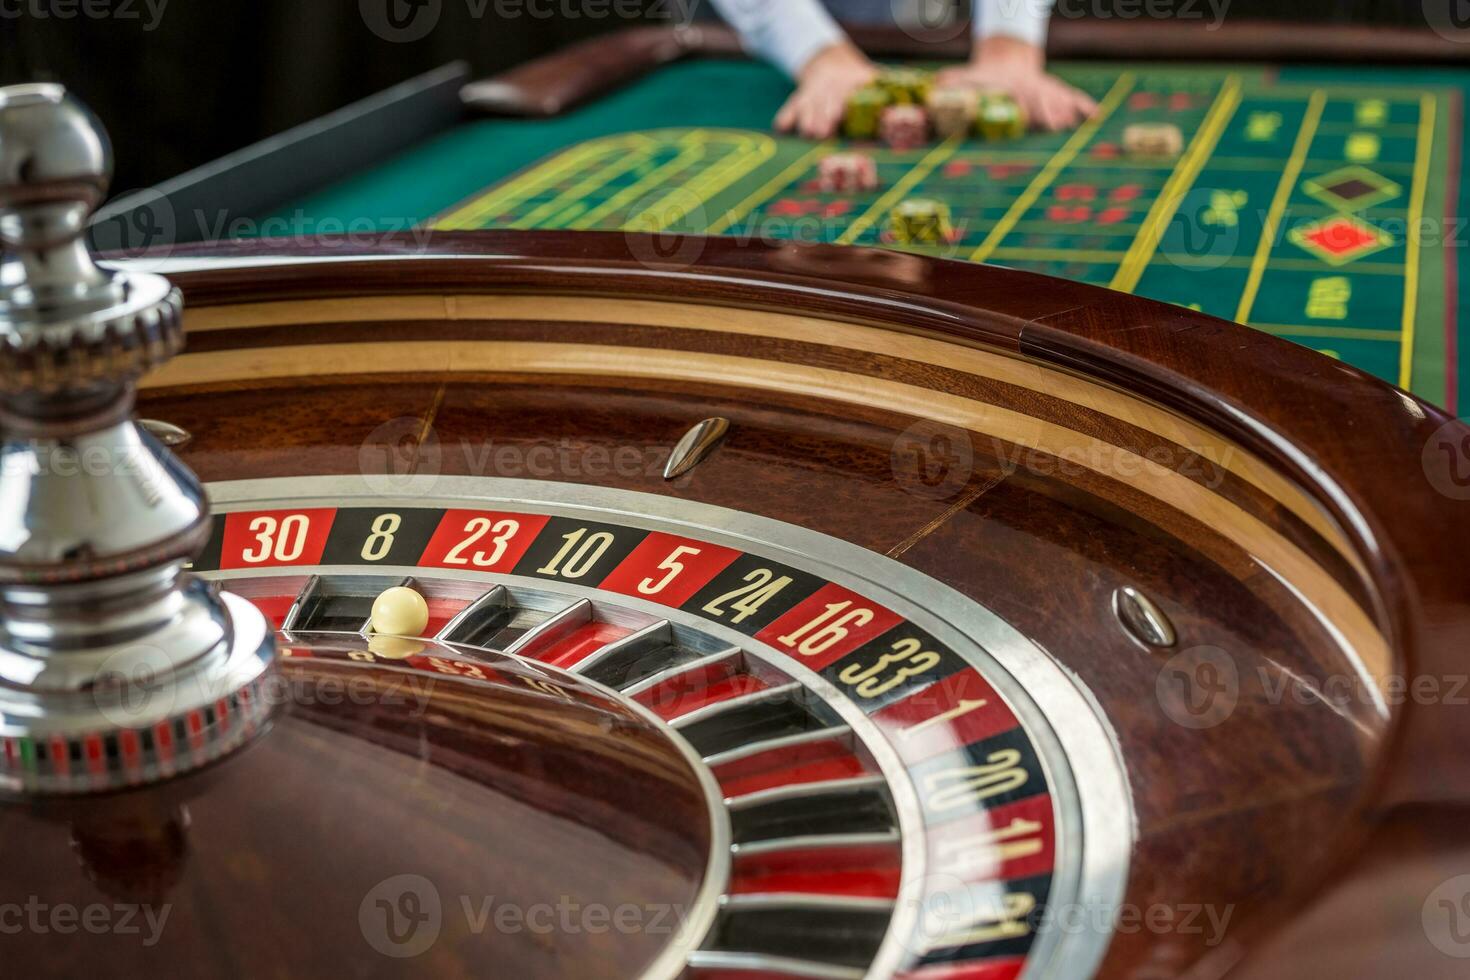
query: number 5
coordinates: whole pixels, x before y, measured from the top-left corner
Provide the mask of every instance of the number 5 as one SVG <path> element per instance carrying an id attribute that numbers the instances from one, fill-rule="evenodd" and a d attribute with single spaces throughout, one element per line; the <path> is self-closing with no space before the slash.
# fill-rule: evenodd
<path id="1" fill-rule="evenodd" d="M 638 592 L 647 595 L 653 595 L 662 591 L 680 574 L 684 571 L 685 565 L 677 559 L 687 555 L 696 555 L 700 554 L 700 549 L 686 546 L 677 546 L 657 567 L 668 572 L 662 579 L 655 583 L 652 578 L 646 578 L 637 586 Z"/>

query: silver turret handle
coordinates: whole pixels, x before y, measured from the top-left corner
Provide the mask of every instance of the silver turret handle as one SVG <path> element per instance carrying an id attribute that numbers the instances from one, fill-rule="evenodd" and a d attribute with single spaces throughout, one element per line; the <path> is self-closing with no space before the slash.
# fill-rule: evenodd
<path id="1" fill-rule="evenodd" d="M 85 245 L 86 222 L 105 196 L 111 173 L 110 143 L 94 116 L 59 85 L 0 87 L 0 510 L 0 792 L 77 793 L 143 783 L 195 768 L 235 748 L 265 723 L 271 699 L 262 687 L 275 657 L 271 629 L 257 609 L 237 597 L 221 595 L 183 570 L 209 534 L 209 510 L 197 478 L 132 419 L 136 380 L 182 348 L 181 294 L 163 277 L 100 268 Z"/>

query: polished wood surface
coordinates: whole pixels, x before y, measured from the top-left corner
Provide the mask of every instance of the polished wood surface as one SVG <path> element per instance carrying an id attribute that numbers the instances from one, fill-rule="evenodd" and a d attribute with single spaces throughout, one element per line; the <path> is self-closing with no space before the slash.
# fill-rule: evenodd
<path id="1" fill-rule="evenodd" d="M 104 964 L 108 976 L 404 976 L 626 977 L 640 974 L 668 947 L 680 917 L 693 914 L 711 857 L 709 805 L 690 762 L 664 733 L 621 703 L 571 677 L 554 677 L 497 657 L 467 665 L 451 651 L 426 649 L 445 666 L 419 674 L 340 659 L 285 659 L 276 690 L 285 704 L 272 728 L 231 758 L 183 779 L 145 789 L 85 799 L 0 806 L 0 835 L 7 843 L 1 877 L 6 918 L 0 949 L 6 976 L 87 976 Z M 665 928 L 612 928 L 614 914 L 630 921 L 632 907 L 645 927 L 660 908 Z M 82 928 L 87 909 L 102 909 L 113 928 Z"/>
<path id="2" fill-rule="evenodd" d="M 1100 20 L 1058 17 L 1052 21 L 1048 37 L 1048 56 L 1054 59 L 1092 59 L 1162 61 L 1353 61 L 1413 64 L 1436 63 L 1463 64 L 1470 59 L 1470 46 L 1432 30 L 1385 26 L 1257 21 L 1226 18 L 1217 23 L 1207 17 Z M 545 117 L 558 115 L 668 64 L 692 57 L 739 57 L 744 55 L 735 32 L 718 23 L 673 28 L 637 27 L 591 39 L 466 86 L 461 94 L 468 108 L 495 115 Z M 970 54 L 971 40 L 965 28 L 909 32 L 891 27 L 849 24 L 848 31 L 859 46 L 876 57 L 961 60 Z"/>
<path id="3" fill-rule="evenodd" d="M 1470 532 L 1470 513 L 1425 462 L 1470 434 L 1430 405 L 1308 350 L 1176 307 L 1031 275 L 852 249 L 694 241 L 677 262 L 652 259 L 652 244 L 633 235 L 493 233 L 385 240 L 374 252 L 395 258 L 180 273 L 197 330 L 188 357 L 237 359 L 252 369 L 146 389 L 139 410 L 192 431 L 185 458 L 206 480 L 361 472 L 364 447 L 386 421 L 409 418 L 433 429 L 441 473 L 479 472 L 460 446 L 668 447 L 698 418 L 722 414 L 734 423 L 726 443 L 683 484 L 665 484 L 652 466 L 637 472 L 499 475 L 602 483 L 746 510 L 831 533 L 921 569 L 995 609 L 1073 670 L 1102 706 L 1128 764 L 1140 829 L 1127 902 L 1135 907 L 1205 903 L 1234 910 L 1228 944 L 1185 933 L 1118 935 L 1103 975 L 1239 968 L 1255 976 L 1293 976 L 1278 953 L 1321 924 L 1316 911 L 1371 886 L 1411 891 L 1382 849 L 1406 848 L 1450 877 L 1462 838 L 1398 832 L 1423 817 L 1439 826 L 1470 797 L 1470 772 L 1458 761 L 1470 720 L 1451 700 L 1382 704 L 1360 686 L 1344 703 L 1310 695 L 1361 671 L 1330 613 L 1314 607 L 1231 530 L 1116 473 L 1015 462 L 1056 459 L 1017 429 L 968 433 L 972 460 L 945 493 L 917 486 L 898 449 L 931 425 L 953 437 L 953 423 L 928 418 L 922 404 L 840 397 L 841 391 L 752 385 L 749 378 L 577 370 L 574 358 L 547 372 L 519 363 L 416 362 L 414 346 L 436 342 L 542 344 L 601 355 L 635 338 L 640 350 L 681 351 L 691 363 L 731 347 L 726 333 L 641 324 L 629 308 L 671 303 L 789 315 L 867 327 L 1037 368 L 1038 384 L 1001 386 L 973 365 L 940 363 L 920 343 L 878 357 L 831 338 L 762 338 L 749 329 L 734 342 L 742 357 L 890 383 L 923 379 L 931 392 L 1040 419 L 1109 444 L 1167 445 L 1150 422 L 1171 418 L 1238 449 L 1316 509 L 1318 529 L 1251 480 L 1202 480 L 1309 556 L 1321 580 L 1336 583 L 1384 641 L 1393 677 L 1452 679 L 1470 642 L 1470 588 L 1458 571 Z M 1143 588 L 1176 620 L 1183 651 L 1226 650 L 1240 673 L 1238 705 L 1223 723 L 1198 730 L 1176 724 L 1156 690 L 1168 657 L 1143 650 L 1120 631 L 1108 604 L 1119 584 Z M 459 317 L 460 297 L 599 297 L 607 312 L 596 320 Z M 1419 908 L 1400 903 L 1372 921 L 1414 949 L 1416 976 L 1442 976 L 1447 959 L 1420 937 Z M 421 296 L 437 314 L 402 320 L 319 315 L 314 302 Z M 402 353 L 345 370 L 279 371 L 275 350 L 311 351 L 322 363 L 363 343 Z M 1122 420 L 1049 379 L 1055 376 L 1149 407 Z M 208 250 L 215 257 L 279 254 L 281 243 L 245 243 Z M 1365 959 L 1357 976 L 1383 975 Z"/>

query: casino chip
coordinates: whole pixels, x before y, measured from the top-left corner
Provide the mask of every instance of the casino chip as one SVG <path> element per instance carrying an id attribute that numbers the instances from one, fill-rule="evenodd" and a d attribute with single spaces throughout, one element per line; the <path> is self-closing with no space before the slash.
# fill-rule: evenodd
<path id="1" fill-rule="evenodd" d="M 1183 136 L 1178 126 L 1166 123 L 1135 123 L 1127 126 L 1124 131 L 1123 139 L 1124 149 L 1128 155 L 1138 157 L 1167 158 L 1179 155 L 1183 149 Z"/>
<path id="2" fill-rule="evenodd" d="M 1014 139 L 1023 136 L 1027 129 L 1027 118 L 1020 106 L 1008 96 L 1000 95 L 990 95 L 982 100 L 979 109 L 976 128 L 979 135 L 988 140 Z"/>
<path id="3" fill-rule="evenodd" d="M 975 123 L 979 106 L 979 95 L 974 90 L 965 88 L 936 88 L 930 95 L 927 103 L 931 122 L 936 135 L 942 139 L 968 134 Z"/>
<path id="4" fill-rule="evenodd" d="M 861 153 L 837 153 L 824 158 L 819 165 L 820 185 L 824 193 L 846 193 L 878 190 L 879 184 L 877 166 L 872 157 Z"/>
<path id="5" fill-rule="evenodd" d="M 929 138 L 929 120 L 925 109 L 919 105 L 907 104 L 891 105 L 883 110 L 880 120 L 880 136 L 883 142 L 894 150 L 910 150 L 918 148 L 926 144 Z"/>
<path id="6" fill-rule="evenodd" d="M 885 90 L 876 86 L 868 86 L 857 91 L 850 97 L 846 107 L 843 126 L 844 134 L 851 139 L 876 139 L 879 134 L 880 117 L 883 110 L 893 102 L 890 96 Z"/>
<path id="7" fill-rule="evenodd" d="M 933 84 L 933 74 L 918 69 L 900 68 L 889 68 L 881 72 L 877 84 L 895 104 L 909 104 L 922 106 L 927 103 Z"/>
<path id="8" fill-rule="evenodd" d="M 941 201 L 915 198 L 903 201 L 891 212 L 890 227 L 892 240 L 901 244 L 943 244 L 953 241 L 954 235 L 949 207 Z"/>

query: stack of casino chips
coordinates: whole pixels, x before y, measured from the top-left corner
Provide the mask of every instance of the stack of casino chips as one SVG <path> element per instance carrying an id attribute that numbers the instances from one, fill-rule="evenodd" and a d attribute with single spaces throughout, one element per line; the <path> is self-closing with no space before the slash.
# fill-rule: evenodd
<path id="1" fill-rule="evenodd" d="M 1022 137 L 1027 131 L 1027 119 L 1025 113 L 1010 96 L 992 94 L 981 97 L 976 125 L 977 132 L 982 137 L 989 140 L 1012 139 Z"/>
<path id="2" fill-rule="evenodd" d="M 931 92 L 927 102 L 930 119 L 935 135 L 941 139 L 968 135 L 976 121 L 980 102 L 979 96 L 974 90 L 965 88 L 936 88 Z"/>
<path id="3" fill-rule="evenodd" d="M 883 109 L 880 119 L 879 135 L 883 142 L 895 150 L 912 150 L 924 146 L 929 140 L 929 118 L 923 106 L 912 104 L 896 104 Z"/>
<path id="4" fill-rule="evenodd" d="M 1177 156 L 1183 151 L 1183 136 L 1178 126 L 1165 123 L 1138 123 L 1129 125 L 1124 129 L 1123 140 L 1125 151 L 1131 156 L 1166 158 Z"/>
<path id="5" fill-rule="evenodd" d="M 874 191 L 880 187 L 876 163 L 870 155 L 859 153 L 837 153 L 822 159 L 819 169 L 820 185 L 824 193 L 846 193 Z"/>
<path id="6" fill-rule="evenodd" d="M 890 236 L 893 241 L 902 244 L 944 244 L 955 240 L 949 207 L 941 201 L 915 198 L 901 202 L 890 214 Z"/>
<path id="7" fill-rule="evenodd" d="M 925 105 L 929 98 L 933 83 L 931 74 L 920 70 L 904 68 L 889 68 L 880 73 L 876 86 L 888 95 L 893 104 Z"/>
<path id="8" fill-rule="evenodd" d="M 935 88 L 930 73 L 909 69 L 891 69 L 883 72 L 875 83 L 859 90 L 849 99 L 844 115 L 843 132 L 846 137 L 857 140 L 880 139 L 896 150 L 912 150 L 927 144 L 932 135 L 940 139 L 961 138 L 971 133 L 988 140 L 1015 139 L 1025 134 L 1028 122 L 1025 113 L 1011 97 L 997 93 L 978 93 L 968 88 Z"/>
<path id="9" fill-rule="evenodd" d="M 851 139 L 866 140 L 876 139 L 879 134 L 880 118 L 883 110 L 893 103 L 890 94 L 876 86 L 868 86 L 857 91 L 850 98 L 846 107 L 843 129 L 846 136 Z"/>

